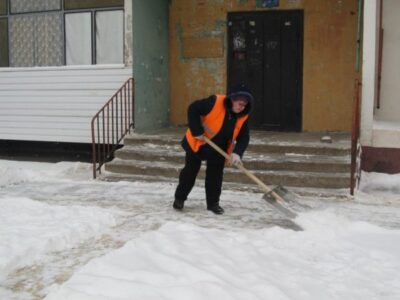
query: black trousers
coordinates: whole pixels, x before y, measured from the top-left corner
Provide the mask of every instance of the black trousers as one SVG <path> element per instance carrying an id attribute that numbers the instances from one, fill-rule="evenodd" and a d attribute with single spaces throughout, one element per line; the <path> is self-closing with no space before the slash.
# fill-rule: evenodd
<path id="1" fill-rule="evenodd" d="M 219 159 L 217 160 L 206 160 L 207 164 L 206 171 L 206 175 L 205 184 L 207 207 L 210 207 L 218 204 L 220 199 L 223 177 L 224 164 L 224 160 Z M 202 160 L 196 155 L 186 151 L 185 163 L 185 167 L 181 170 L 179 177 L 179 183 L 176 190 L 175 195 L 175 199 L 186 200 L 194 185 L 196 180 L 196 178 L 200 169 Z"/>

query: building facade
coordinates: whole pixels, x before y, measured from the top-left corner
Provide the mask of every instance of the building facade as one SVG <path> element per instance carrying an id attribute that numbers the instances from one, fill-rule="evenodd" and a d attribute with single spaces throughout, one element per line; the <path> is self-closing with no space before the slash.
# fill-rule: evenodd
<path id="1" fill-rule="evenodd" d="M 395 0 L 375 0 L 373 1 L 364 1 L 363 58 L 362 81 L 361 91 L 362 95 L 361 112 L 361 135 L 360 142 L 362 147 L 361 168 L 366 171 L 400 173 L 400 85 L 400 59 L 398 55 L 400 48 L 400 22 L 398 15 L 400 8 L 400 2 Z"/>
<path id="2" fill-rule="evenodd" d="M 350 131 L 353 93 L 353 83 L 356 76 L 356 35 L 359 10 L 357 0 L 336 1 L 302 0 L 261 1 L 257 0 L 240 1 L 172 0 L 170 6 L 170 32 L 169 37 L 171 90 L 170 95 L 171 123 L 183 125 L 186 121 L 186 107 L 192 101 L 214 93 L 225 93 L 228 86 L 242 80 L 249 85 L 255 95 L 256 101 L 253 117 L 253 128 L 272 130 L 301 131 Z"/>
<path id="3" fill-rule="evenodd" d="M 395 14 L 398 4 L 395 0 L 383 0 L 383 21 L 384 33 L 379 104 L 377 108 L 378 80 L 379 1 L 343 0 L 170 0 L 83 0 L 0 0 L 0 140 L 40 141 L 76 143 L 90 143 L 90 119 L 126 80 L 133 76 L 135 80 L 135 128 L 139 133 L 166 126 L 186 124 L 186 108 L 192 101 L 216 93 L 225 93 L 229 86 L 239 82 L 248 84 L 257 99 L 251 125 L 254 129 L 288 131 L 350 131 L 355 78 L 362 78 L 361 141 L 366 159 L 374 147 L 397 149 L 398 136 L 385 130 L 398 122 L 397 76 L 397 21 Z M 357 28 L 363 25 L 363 39 L 358 42 Z M 357 57 L 363 58 L 357 72 Z"/>
<path id="4" fill-rule="evenodd" d="M 0 140 L 61 142 L 76 143 L 91 143 L 90 120 L 99 109 L 132 74 L 132 38 L 131 25 L 125 21 L 131 18 L 130 2 L 121 0 L 106 1 L 38 0 L 0 0 Z"/>

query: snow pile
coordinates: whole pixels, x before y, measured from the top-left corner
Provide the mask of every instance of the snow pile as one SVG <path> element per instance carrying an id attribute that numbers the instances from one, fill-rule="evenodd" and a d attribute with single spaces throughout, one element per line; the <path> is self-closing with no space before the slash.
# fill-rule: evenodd
<path id="1" fill-rule="evenodd" d="M 361 177 L 360 186 L 360 190 L 365 193 L 374 193 L 392 195 L 398 195 L 400 198 L 400 174 L 394 174 L 392 175 L 383 173 L 367 172 L 362 172 Z"/>
<path id="2" fill-rule="evenodd" d="M 14 198 L 9 197 L 0 199 L 0 282 L 8 273 L 21 267 L 33 264 L 36 261 L 42 259 L 45 253 L 71 248 L 88 238 L 98 236 L 103 233 L 109 228 L 116 225 L 115 213 L 111 211 L 96 207 L 68 206 L 60 206 L 50 205 L 26 198 Z"/>
<path id="3" fill-rule="evenodd" d="M 92 166 L 88 163 L 72 162 L 48 163 L 29 162 L 21 161 L 23 162 L 14 161 L 0 160 L 0 172 L 2 175 L 0 179 L 0 187 L 13 184 L 17 184 L 27 182 L 53 180 L 61 179 L 64 180 L 88 180 L 92 178 L 91 170 Z"/>
<path id="4" fill-rule="evenodd" d="M 146 233 L 104 256 L 93 260 L 73 275 L 67 282 L 60 286 L 53 286 L 46 300 L 80 299 L 106 299 L 110 300 L 125 299 L 192 299 L 266 299 L 283 300 L 296 299 L 300 300 L 359 299 L 400 299 L 400 282 L 398 272 L 400 265 L 400 231 L 383 229 L 363 222 L 352 222 L 326 211 L 302 214 L 297 220 L 306 230 L 301 233 L 276 227 L 262 230 L 246 229 L 231 231 L 200 227 L 192 224 L 169 222 L 156 231 Z"/>
<path id="5" fill-rule="evenodd" d="M 282 222 L 258 195 L 244 192 L 224 191 L 222 202 L 227 214 L 217 217 L 205 210 L 204 188 L 194 188 L 184 213 L 174 212 L 171 207 L 175 184 L 135 182 L 100 182 L 91 180 L 91 164 L 61 163 L 56 164 L 0 161 L 0 299 L 41 299 L 49 292 L 47 299 L 56 300 L 183 299 L 230 299 L 319 300 L 400 299 L 400 210 L 399 199 L 400 175 L 363 173 L 361 188 L 354 201 L 342 201 L 327 203 L 325 199 L 313 199 L 310 211 L 302 213 L 295 221 L 306 230 L 298 232 L 277 227 L 267 227 Z M 15 272 L 18 268 L 28 266 L 26 272 Z M 378 224 L 392 229 L 385 229 L 369 223 Z M 109 234 L 105 240 L 99 235 Z M 62 285 L 53 285 L 67 279 Z M 375 196 L 385 192 L 385 197 Z"/>

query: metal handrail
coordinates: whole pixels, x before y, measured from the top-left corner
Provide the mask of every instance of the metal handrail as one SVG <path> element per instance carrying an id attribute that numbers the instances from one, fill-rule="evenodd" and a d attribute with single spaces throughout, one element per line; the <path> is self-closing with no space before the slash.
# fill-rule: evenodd
<path id="1" fill-rule="evenodd" d="M 356 79 L 354 89 L 353 109 L 352 116 L 352 126 L 351 149 L 351 166 L 350 189 L 350 194 L 354 196 L 354 190 L 357 182 L 359 178 L 359 166 L 357 169 L 357 163 L 360 159 L 360 154 L 361 148 L 359 147 L 360 127 L 360 88 L 361 84 L 359 80 L 360 79 Z"/>
<path id="2" fill-rule="evenodd" d="M 92 146 L 93 178 L 95 179 L 98 171 L 101 175 L 101 168 L 104 163 L 112 158 L 115 151 L 126 134 L 130 132 L 131 128 L 134 128 L 134 82 L 133 78 L 129 78 L 123 85 L 100 110 L 96 113 L 91 122 Z"/>

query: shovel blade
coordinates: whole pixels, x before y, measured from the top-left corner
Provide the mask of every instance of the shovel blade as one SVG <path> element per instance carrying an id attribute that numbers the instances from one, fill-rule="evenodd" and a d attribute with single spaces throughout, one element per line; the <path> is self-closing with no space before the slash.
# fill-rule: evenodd
<path id="1" fill-rule="evenodd" d="M 284 187 L 280 185 L 273 189 L 275 193 L 276 193 L 283 199 L 284 199 L 287 204 L 294 210 L 298 212 L 306 211 L 312 208 L 307 205 L 302 203 L 301 202 L 301 197 L 300 197 L 296 194 L 290 191 Z"/>
<path id="2" fill-rule="evenodd" d="M 270 205 L 280 212 L 284 214 L 285 216 L 293 219 L 293 218 L 297 217 L 297 214 L 293 211 L 291 210 L 289 206 L 286 205 L 286 203 L 282 203 L 277 201 L 271 194 L 265 194 L 263 197 L 263 199 L 267 201 Z"/>
<path id="3" fill-rule="evenodd" d="M 297 223 L 292 220 L 293 219 L 297 217 L 297 214 L 283 203 L 277 201 L 273 196 L 269 194 L 265 194 L 262 198 L 268 202 L 273 208 L 283 214 L 284 216 L 290 224 L 290 228 L 296 231 L 303 231 L 303 228 L 297 224 Z"/>

